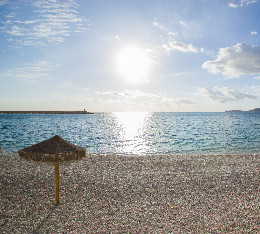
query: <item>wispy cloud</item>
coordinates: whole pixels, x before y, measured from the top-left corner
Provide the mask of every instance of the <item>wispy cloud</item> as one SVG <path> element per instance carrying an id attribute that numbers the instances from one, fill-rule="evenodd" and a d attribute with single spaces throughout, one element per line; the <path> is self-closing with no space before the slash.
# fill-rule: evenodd
<path id="1" fill-rule="evenodd" d="M 179 35 L 179 33 L 177 32 L 168 32 L 169 37 L 170 36 L 174 36 L 175 37 Z"/>
<path id="2" fill-rule="evenodd" d="M 120 36 L 119 35 L 115 35 L 114 38 L 117 40 L 121 40 Z"/>
<path id="3" fill-rule="evenodd" d="M 257 35 L 257 32 L 256 31 L 252 31 L 251 34 L 252 35 Z"/>
<path id="4" fill-rule="evenodd" d="M 164 25 L 157 23 L 159 22 L 154 21 L 153 23 L 153 27 L 154 26 L 160 29 L 160 30 L 164 30 L 163 31 L 167 29 L 163 26 Z"/>
<path id="5" fill-rule="evenodd" d="M 9 4 L 9 12 L 5 16 L 6 20 L 3 21 L 2 32 L 8 37 L 10 41 L 19 45 L 24 45 L 28 46 L 37 45 L 43 45 L 47 43 L 60 43 L 64 41 L 66 37 L 70 36 L 74 32 L 79 32 L 83 30 L 86 26 L 86 19 L 80 16 L 77 10 L 78 6 L 74 1 L 68 0 L 61 1 L 45 0 L 36 0 L 30 5 L 26 2 L 27 9 L 30 9 L 30 14 L 24 15 L 23 10 L 17 7 L 13 7 L 11 2 L 7 4 Z"/>
<path id="6" fill-rule="evenodd" d="M 185 44 L 181 42 L 175 41 L 171 41 L 167 43 L 162 45 L 162 47 L 168 51 L 174 50 L 178 50 L 184 52 L 189 52 L 198 53 L 199 49 L 190 44 Z"/>
<path id="7" fill-rule="evenodd" d="M 20 80 L 29 81 L 36 80 L 41 78 L 45 78 L 49 76 L 49 73 L 57 67 L 57 65 L 55 65 L 43 60 L 39 60 L 41 61 L 37 61 L 30 63 L 26 63 L 19 67 L 17 67 L 11 70 L 8 70 L 4 73 L 0 74 L 1 77 L 16 78 Z"/>
<path id="8" fill-rule="evenodd" d="M 179 35 L 179 33 L 175 31 L 176 32 L 170 31 L 169 31 L 165 25 L 159 23 L 155 20 L 153 23 L 153 26 L 159 29 L 166 34 L 171 37 L 175 37 Z"/>
<path id="9" fill-rule="evenodd" d="M 181 73 L 171 73 L 162 75 L 159 77 L 172 77 L 170 78 L 177 77 L 181 77 L 187 73 L 183 72 Z"/>
<path id="10" fill-rule="evenodd" d="M 153 23 L 154 27 L 155 27 L 159 28 L 161 32 L 165 35 L 160 35 L 160 37 L 164 39 L 164 43 L 162 44 L 160 48 L 164 50 L 169 51 L 176 50 L 188 53 L 193 52 L 191 53 L 196 53 L 200 52 L 204 53 L 206 52 L 204 48 L 198 48 L 194 46 L 191 44 L 186 44 L 180 41 L 183 38 L 187 38 L 188 33 L 189 34 L 194 36 L 197 38 L 201 38 L 200 31 L 201 30 L 197 30 L 195 26 L 194 27 L 185 22 L 180 20 L 181 21 L 177 22 L 185 28 L 185 33 L 180 33 L 171 29 L 169 30 L 167 26 L 160 23 L 155 19 Z"/>
<path id="11" fill-rule="evenodd" d="M 260 89 L 260 86 L 252 86 L 251 89 L 255 91 L 258 91 L 259 93 Z"/>
<path id="12" fill-rule="evenodd" d="M 234 8 L 236 8 L 240 6 L 239 4 L 231 3 L 229 3 L 229 7 Z"/>
<path id="13" fill-rule="evenodd" d="M 202 67 L 210 72 L 215 73 L 221 73 L 225 76 L 232 78 L 239 77 L 246 74 L 260 74 L 260 46 L 253 46 L 245 44 L 239 43 L 232 47 L 220 48 L 218 56 L 214 61 L 208 61 L 203 63 Z"/>
<path id="14" fill-rule="evenodd" d="M 229 7 L 233 8 L 242 7 L 245 5 L 247 5 L 252 4 L 257 2 L 259 0 L 235 0 L 229 3 Z"/>
<path id="15" fill-rule="evenodd" d="M 0 0 L 0 6 L 4 5 L 8 3 L 8 0 Z"/>
<path id="16" fill-rule="evenodd" d="M 187 23 L 183 21 L 179 21 L 180 24 L 184 26 L 185 26 L 189 25 Z"/>
<path id="17" fill-rule="evenodd" d="M 94 100 L 103 104 L 105 103 L 109 105 L 122 106 L 134 106 L 139 107 L 141 106 L 146 108 L 147 107 L 148 109 L 152 107 L 166 107 L 168 108 L 185 105 L 196 105 L 196 104 L 192 99 L 184 98 L 172 98 L 163 93 L 159 92 L 158 93 L 146 92 L 138 90 L 125 90 L 123 91 L 98 91 L 95 93 L 95 97 L 91 97 L 91 100 Z"/>
<path id="18" fill-rule="evenodd" d="M 206 88 L 200 88 L 198 89 L 201 95 L 207 98 L 217 102 L 224 103 L 228 102 L 241 100 L 246 99 L 254 99 L 258 98 L 254 95 L 252 95 L 246 94 L 234 89 L 226 87 L 215 87 L 214 89 Z"/>

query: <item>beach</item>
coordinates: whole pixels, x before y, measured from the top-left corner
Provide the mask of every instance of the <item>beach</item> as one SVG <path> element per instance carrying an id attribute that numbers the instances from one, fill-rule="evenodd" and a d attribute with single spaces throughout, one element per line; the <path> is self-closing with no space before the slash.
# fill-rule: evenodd
<path id="1" fill-rule="evenodd" d="M 260 166 L 260 154 L 239 154 L 173 155 L 161 155 L 139 156 L 90 154 L 78 161 L 60 163 L 60 205 L 55 206 L 55 192 L 54 165 L 50 163 L 42 163 L 31 161 L 21 158 L 16 154 L 0 155 L 0 200 L 1 206 L 0 233 L 171 233 L 221 233 L 225 232 L 242 233 L 258 233 L 260 226 L 260 180 L 259 176 Z"/>

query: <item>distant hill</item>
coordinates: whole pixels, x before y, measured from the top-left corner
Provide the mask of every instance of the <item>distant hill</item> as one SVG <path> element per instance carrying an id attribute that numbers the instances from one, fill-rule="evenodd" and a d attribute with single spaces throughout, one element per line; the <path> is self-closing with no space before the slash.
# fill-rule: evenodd
<path id="1" fill-rule="evenodd" d="M 260 108 L 255 108 L 255 109 L 247 111 L 238 110 L 234 110 L 224 111 L 227 112 L 260 112 Z"/>
<path id="2" fill-rule="evenodd" d="M 242 112 L 242 110 L 230 110 L 228 111 L 224 111 L 227 112 Z"/>
<path id="3" fill-rule="evenodd" d="M 260 112 L 260 108 L 256 108 L 252 110 L 249 111 L 252 112 Z"/>

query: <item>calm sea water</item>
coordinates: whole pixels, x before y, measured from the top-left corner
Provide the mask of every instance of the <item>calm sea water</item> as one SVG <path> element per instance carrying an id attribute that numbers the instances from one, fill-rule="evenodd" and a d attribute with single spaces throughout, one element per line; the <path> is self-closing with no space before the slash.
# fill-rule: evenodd
<path id="1" fill-rule="evenodd" d="M 0 145 L 3 149 L 5 153 L 11 153 L 49 138 L 57 134 L 61 136 L 65 139 L 75 144 L 85 147 L 88 153 L 105 153 L 138 154 L 191 153 L 195 154 L 208 153 L 260 153 L 260 113 L 246 112 L 241 113 L 96 113 L 92 115 L 74 115 L 28 114 L 4 114 L 0 115 Z"/>

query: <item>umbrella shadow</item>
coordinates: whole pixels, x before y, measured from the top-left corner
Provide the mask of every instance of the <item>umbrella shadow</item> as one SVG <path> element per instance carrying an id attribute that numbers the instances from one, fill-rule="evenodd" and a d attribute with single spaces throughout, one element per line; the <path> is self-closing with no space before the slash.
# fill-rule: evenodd
<path id="1" fill-rule="evenodd" d="M 33 232 L 31 233 L 36 234 L 40 233 L 41 228 L 44 226 L 53 214 L 54 212 L 57 208 L 56 204 L 55 206 L 51 207 L 49 214 L 41 221 L 38 227 L 34 230 L 33 231 Z"/>

